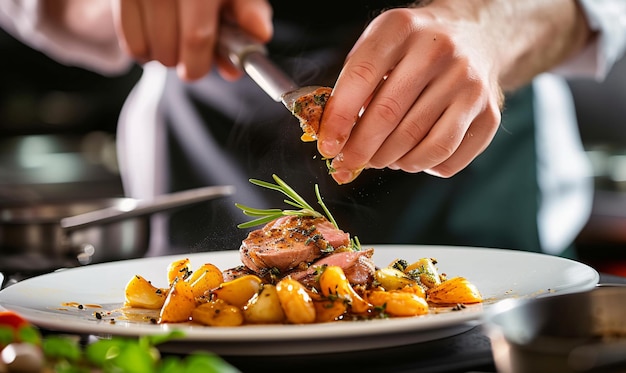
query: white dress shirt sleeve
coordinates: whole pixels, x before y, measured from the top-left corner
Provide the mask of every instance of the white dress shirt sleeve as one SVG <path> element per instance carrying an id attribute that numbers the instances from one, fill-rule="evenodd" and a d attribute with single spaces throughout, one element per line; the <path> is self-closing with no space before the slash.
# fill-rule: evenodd
<path id="1" fill-rule="evenodd" d="M 95 45 L 79 38 L 70 36 L 55 27 L 42 16 L 42 0 L 0 0 L 0 27 L 17 39 L 35 49 L 44 53 L 53 59 L 65 65 L 81 67 L 106 75 L 113 75 L 125 73 L 131 67 L 132 61 L 121 49 L 116 40 L 106 45 Z M 93 28 L 111 27 L 104 24 L 105 20 L 90 19 Z"/>
<path id="2" fill-rule="evenodd" d="M 626 0 L 578 0 L 580 6 L 583 11 L 592 30 L 599 34 L 586 49 L 557 68 L 553 71 L 567 77 L 576 77 L 581 76 L 592 77 L 598 80 L 603 80 L 606 76 L 615 62 L 621 58 L 626 48 Z"/>

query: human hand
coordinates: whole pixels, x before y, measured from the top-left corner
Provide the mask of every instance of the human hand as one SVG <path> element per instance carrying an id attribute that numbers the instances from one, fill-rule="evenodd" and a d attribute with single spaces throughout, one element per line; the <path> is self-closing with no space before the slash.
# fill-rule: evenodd
<path id="1" fill-rule="evenodd" d="M 422 171 L 442 177 L 450 177 L 464 168 L 488 146 L 500 124 L 503 96 L 498 79 L 497 51 L 490 45 L 492 41 L 472 18 L 473 14 L 458 14 L 462 6 L 455 8 L 436 7 L 435 2 L 427 7 L 394 9 L 383 13 L 373 20 L 352 49 L 325 108 L 318 138 L 318 148 L 323 157 L 332 158 L 333 177 L 339 184 L 348 183 L 358 176 L 363 169 L 371 168 L 380 169 L 387 167 L 413 173 Z"/>
<path id="2" fill-rule="evenodd" d="M 169 0 L 165 1 L 143 0 L 113 0 L 113 15 L 117 33 L 122 48 L 139 62 L 157 61 L 168 67 L 176 67 L 178 75 L 184 80 L 191 81 L 201 78 L 209 72 L 215 62 L 222 76 L 231 80 L 238 78 L 242 73 L 228 61 L 216 58 L 215 51 L 216 41 L 219 35 L 219 25 L 225 19 L 233 22 L 252 35 L 262 41 L 268 41 L 272 35 L 272 10 L 267 0 Z"/>

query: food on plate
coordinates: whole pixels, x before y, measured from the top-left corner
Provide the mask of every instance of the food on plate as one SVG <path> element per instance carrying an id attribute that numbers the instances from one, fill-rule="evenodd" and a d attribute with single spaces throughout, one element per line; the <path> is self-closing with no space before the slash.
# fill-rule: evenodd
<path id="1" fill-rule="evenodd" d="M 384 267 L 374 265 L 374 248 L 362 248 L 359 239 L 340 229 L 324 203 L 317 184 L 314 191 L 324 214 L 318 212 L 275 174 L 273 183 L 252 179 L 253 184 L 283 193 L 288 198 L 285 202 L 296 209 L 258 209 L 236 204 L 242 211 L 253 219 L 238 226 L 244 228 L 263 226 L 250 232 L 238 250 L 242 264 L 232 268 L 220 269 L 208 262 L 194 269 L 187 258 L 173 261 L 164 272 L 169 286 L 161 289 L 137 274 L 130 280 L 125 290 L 126 307 L 159 310 L 158 323 L 192 322 L 210 326 L 236 326 L 250 324 L 304 324 L 348 320 L 359 320 L 377 318 L 418 316 L 430 313 L 432 306 L 447 306 L 452 310 L 462 309 L 461 305 L 483 302 L 478 289 L 465 277 L 450 277 L 438 271 L 436 258 L 420 258 L 413 262 L 400 258 Z"/>
<path id="2" fill-rule="evenodd" d="M 304 132 L 300 140 L 307 142 L 316 141 L 323 112 L 327 101 L 332 91 L 332 88 L 326 87 L 321 87 L 311 92 L 301 96 L 294 103 L 292 110 L 293 115 L 299 119 L 301 128 Z"/>

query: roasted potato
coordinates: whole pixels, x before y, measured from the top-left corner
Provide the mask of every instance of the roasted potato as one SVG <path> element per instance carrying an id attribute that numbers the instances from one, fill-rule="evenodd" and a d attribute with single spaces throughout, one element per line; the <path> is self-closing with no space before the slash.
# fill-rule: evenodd
<path id="1" fill-rule="evenodd" d="M 159 323 L 172 323 L 188 321 L 190 318 L 193 310 L 196 306 L 196 302 L 191 289 L 191 285 L 187 282 L 181 279 L 176 279 L 170 289 L 159 315 Z"/>
<path id="2" fill-rule="evenodd" d="M 216 288 L 223 283 L 224 278 L 221 270 L 213 264 L 206 263 L 192 273 L 190 277 L 187 280 L 191 285 L 192 292 L 196 298 L 202 296 L 207 292 Z"/>
<path id="3" fill-rule="evenodd" d="M 213 296 L 223 300 L 230 304 L 241 308 L 245 306 L 252 297 L 259 292 L 262 281 L 258 276 L 252 275 L 246 275 L 230 281 L 222 283 L 219 287 L 212 291 Z"/>
<path id="4" fill-rule="evenodd" d="M 442 280 L 437 268 L 436 267 L 436 260 L 431 258 L 421 258 L 421 259 L 407 266 L 404 272 L 415 279 L 419 279 L 420 283 L 428 288 L 431 288 L 441 284 Z"/>
<path id="5" fill-rule="evenodd" d="M 404 291 L 380 291 L 377 290 L 367 293 L 367 300 L 373 305 L 380 309 L 385 313 L 389 315 L 398 317 L 415 316 L 427 314 L 429 311 L 429 306 L 425 299 L 413 293 Z"/>
<path id="6" fill-rule="evenodd" d="M 168 293 L 168 289 L 158 288 L 151 284 L 151 282 L 139 275 L 134 275 L 125 287 L 125 305 L 131 307 L 150 309 L 160 309 L 163 305 L 166 299 Z"/>
<path id="7" fill-rule="evenodd" d="M 321 298 L 313 301 L 315 309 L 316 316 L 315 323 L 321 323 L 335 321 L 339 319 L 347 312 L 348 308 L 348 303 L 341 299 L 333 299 Z"/>
<path id="8" fill-rule="evenodd" d="M 183 258 L 185 259 L 178 260 L 171 263 L 168 267 L 167 272 L 168 284 L 171 286 L 174 282 L 176 278 L 186 279 L 189 275 L 191 270 L 190 267 L 190 260 L 187 258 Z"/>
<path id="9" fill-rule="evenodd" d="M 438 304 L 475 303 L 482 302 L 482 297 L 477 288 L 464 277 L 453 277 L 443 282 L 439 285 L 426 291 L 427 299 L 430 302 Z"/>
<path id="10" fill-rule="evenodd" d="M 416 285 L 417 281 L 409 276 L 405 273 L 395 268 L 391 267 L 384 267 L 386 268 L 381 268 L 375 271 L 374 277 L 377 282 L 386 290 L 397 290 L 405 287 L 411 285 Z"/>
<path id="11" fill-rule="evenodd" d="M 348 303 L 352 311 L 356 313 L 365 313 L 372 308 L 372 305 L 363 299 L 354 289 L 349 282 L 345 275 L 342 268 L 338 266 L 328 266 L 322 273 L 319 279 L 319 283 L 322 294 L 326 297 L 339 298 Z"/>
<path id="12" fill-rule="evenodd" d="M 259 292 L 254 295 L 243 309 L 244 318 L 247 323 L 256 324 L 274 324 L 283 323 L 286 319 L 284 311 L 281 305 L 279 297 L 275 286 L 270 284 L 264 284 L 261 288 Z"/>
<path id="13" fill-rule="evenodd" d="M 223 327 L 238 326 L 242 325 L 244 321 L 243 312 L 240 308 L 229 304 L 220 299 L 217 299 L 206 303 L 201 304 L 192 311 L 191 317 L 192 321 L 211 326 L 219 326 Z"/>
<path id="14" fill-rule="evenodd" d="M 286 277 L 279 281 L 276 286 L 276 290 L 285 315 L 288 322 L 294 324 L 304 324 L 316 322 L 316 313 L 312 298 L 310 296 L 303 285 L 299 282 L 289 277 Z"/>

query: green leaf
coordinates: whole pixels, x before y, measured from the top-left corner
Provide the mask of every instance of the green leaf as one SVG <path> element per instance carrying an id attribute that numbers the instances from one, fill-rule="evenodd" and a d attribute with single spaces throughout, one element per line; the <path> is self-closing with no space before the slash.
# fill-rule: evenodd
<path id="1" fill-rule="evenodd" d="M 28 326 L 23 326 L 18 329 L 18 337 L 20 341 L 31 344 L 40 345 L 42 341 L 41 335 L 38 329 L 30 325 L 26 325 Z"/>
<path id="2" fill-rule="evenodd" d="M 282 214 L 278 215 L 270 215 L 256 219 L 237 225 L 238 228 L 248 228 L 265 224 L 278 218 L 284 215 Z"/>
<path id="3" fill-rule="evenodd" d="M 88 361 L 96 365 L 97 366 L 102 367 L 108 359 L 109 360 L 112 356 L 116 355 L 120 348 L 123 347 L 123 342 L 117 339 L 100 339 L 86 346 L 85 351 L 85 355 Z"/>
<path id="4" fill-rule="evenodd" d="M 54 359 L 63 359 L 74 362 L 80 359 L 82 352 L 77 341 L 68 337 L 52 335 L 44 339 L 42 344 L 42 348 L 45 356 Z"/>
<path id="5" fill-rule="evenodd" d="M 208 352 L 197 352 L 189 355 L 185 358 L 186 367 L 184 371 L 186 373 L 238 373 L 240 371 L 216 355 Z"/>
<path id="6" fill-rule="evenodd" d="M 55 363 L 53 368 L 54 373 L 91 373 L 91 371 L 88 367 L 84 366 L 80 366 L 66 360 L 60 360 Z"/>
<path id="7" fill-rule="evenodd" d="M 180 373 L 184 371 L 184 363 L 179 357 L 169 356 L 162 359 L 157 371 L 160 373 Z"/>
<path id="8" fill-rule="evenodd" d="M 164 343 L 172 340 L 184 338 L 185 334 L 182 330 L 173 330 L 168 333 L 164 334 L 148 336 L 142 337 L 147 339 L 148 344 L 152 346 Z"/>
<path id="9" fill-rule="evenodd" d="M 0 347 L 4 345 L 7 345 L 13 342 L 15 338 L 15 331 L 13 327 L 6 326 L 4 325 L 0 325 Z"/>
<path id="10" fill-rule="evenodd" d="M 252 184 L 282 193 L 288 197 L 283 202 L 288 205 L 295 208 L 295 210 L 265 209 L 254 208 L 237 203 L 235 205 L 243 211 L 244 215 L 255 217 L 255 219 L 239 224 L 237 228 L 248 228 L 261 225 L 266 224 L 283 216 L 298 216 L 323 217 L 324 215 L 315 210 L 311 205 L 286 183 L 276 175 L 272 175 L 276 184 L 256 179 L 248 179 Z M 329 220 L 337 227 L 336 222 L 323 202 L 319 192 L 319 188 L 316 183 L 315 187 L 318 201 L 322 207 Z"/>
<path id="11" fill-rule="evenodd" d="M 120 350 L 118 355 L 111 359 L 111 364 L 114 371 L 120 371 L 126 373 L 152 373 L 155 371 L 156 361 L 152 351 L 144 348 L 140 347 L 138 343 L 126 343 L 124 347 Z"/>

